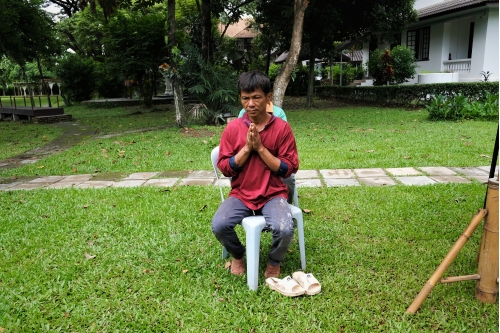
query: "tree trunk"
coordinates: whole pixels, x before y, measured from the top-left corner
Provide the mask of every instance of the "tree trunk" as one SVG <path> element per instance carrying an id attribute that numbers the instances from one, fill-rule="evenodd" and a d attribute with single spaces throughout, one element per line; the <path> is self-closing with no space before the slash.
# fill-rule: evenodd
<path id="1" fill-rule="evenodd" d="M 210 54 L 211 32 L 211 11 L 210 9 L 211 5 L 210 0 L 202 0 L 202 54 L 203 58 L 206 62 L 210 62 Z"/>
<path id="2" fill-rule="evenodd" d="M 306 104 L 306 108 L 310 108 L 314 107 L 314 87 L 315 77 L 314 73 L 315 61 L 316 47 L 313 42 L 312 40 L 310 43 L 309 65 L 308 86 Z"/>
<path id="3" fill-rule="evenodd" d="M 295 0 L 294 9 L 294 20 L 291 44 L 287 59 L 279 74 L 276 78 L 273 88 L 273 102 L 277 107 L 282 107 L 285 93 L 288 84 L 292 73 L 295 68 L 298 61 L 302 41 L 304 14 L 309 2 L 308 0 Z"/>
<path id="4" fill-rule="evenodd" d="M 47 91 L 48 105 L 50 107 L 52 107 L 51 102 L 50 94 L 49 93 L 50 89 L 47 89 L 47 87 L 44 81 L 43 76 L 42 68 L 41 66 L 39 57 L 37 57 L 37 64 L 39 72 L 41 77 L 42 91 L 42 96 L 45 89 L 46 93 Z"/>
<path id="5" fill-rule="evenodd" d="M 176 30 L 175 11 L 175 0 L 168 0 L 168 45 L 170 64 L 170 70 L 173 75 L 171 76 L 172 88 L 174 96 L 174 101 L 176 117 L 176 124 L 180 127 L 184 127 L 186 122 L 185 110 L 184 105 L 182 89 L 182 83 L 179 79 L 175 60 L 172 51 L 176 45 L 175 28 Z"/>
<path id="6" fill-rule="evenodd" d="M 31 88 L 30 88 L 26 73 L 25 68 L 24 66 L 21 66 L 22 71 L 24 79 L 26 83 L 27 88 L 30 100 L 32 106 L 34 106 L 34 100 Z"/>
<path id="7" fill-rule="evenodd" d="M 271 59 L 272 43 L 270 39 L 267 44 L 266 57 L 265 74 L 268 75 L 269 75 L 270 63 Z"/>

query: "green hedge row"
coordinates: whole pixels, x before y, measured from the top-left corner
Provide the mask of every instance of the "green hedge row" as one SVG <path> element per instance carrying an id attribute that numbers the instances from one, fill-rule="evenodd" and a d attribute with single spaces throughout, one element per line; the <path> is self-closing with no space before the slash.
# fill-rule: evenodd
<path id="1" fill-rule="evenodd" d="M 378 86 L 363 87 L 359 86 L 323 86 L 316 89 L 317 96 L 324 99 L 333 98 L 354 102 L 373 103 L 394 106 L 420 106 L 427 105 L 433 96 L 440 95 L 446 97 L 451 97 L 460 94 L 467 97 L 470 101 L 479 100 L 485 100 L 487 92 L 494 94 L 498 94 L 499 90 L 499 82 L 460 82 L 458 83 L 415 84 L 409 85 L 400 85 Z"/>

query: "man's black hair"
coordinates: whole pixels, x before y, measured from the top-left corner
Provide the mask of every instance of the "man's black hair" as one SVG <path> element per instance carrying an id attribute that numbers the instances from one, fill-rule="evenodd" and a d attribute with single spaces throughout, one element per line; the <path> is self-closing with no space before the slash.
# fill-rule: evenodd
<path id="1" fill-rule="evenodd" d="M 251 93 L 260 88 L 264 93 L 266 95 L 272 91 L 271 83 L 268 77 L 262 72 L 257 70 L 253 70 L 248 72 L 242 73 L 239 77 L 237 85 L 238 92 L 241 96 L 241 92 Z"/>

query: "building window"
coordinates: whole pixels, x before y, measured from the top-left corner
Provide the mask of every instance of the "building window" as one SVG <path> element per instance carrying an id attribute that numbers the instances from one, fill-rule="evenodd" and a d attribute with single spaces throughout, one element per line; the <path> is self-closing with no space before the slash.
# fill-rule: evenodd
<path id="1" fill-rule="evenodd" d="M 419 28 L 421 29 L 411 30 L 407 31 L 407 46 L 413 50 L 417 60 L 429 60 L 429 55 L 430 33 L 430 27 Z"/>

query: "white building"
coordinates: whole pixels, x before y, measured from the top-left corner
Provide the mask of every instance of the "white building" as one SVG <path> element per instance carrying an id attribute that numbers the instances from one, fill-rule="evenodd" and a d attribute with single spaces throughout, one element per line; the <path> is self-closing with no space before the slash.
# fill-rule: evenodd
<path id="1" fill-rule="evenodd" d="M 401 34 L 401 44 L 412 48 L 418 61 L 417 73 L 424 72 L 450 72 L 459 73 L 458 81 L 465 82 L 482 81 L 481 72 L 491 72 L 490 81 L 499 81 L 499 44 L 498 1 L 474 0 L 416 0 L 414 7 L 418 12 L 418 21 L 410 25 L 407 30 Z M 369 54 L 369 43 L 365 43 L 363 50 L 363 63 L 367 62 Z M 379 43 L 379 48 L 383 49 L 387 48 L 388 44 Z M 410 83 L 417 83 L 415 79 Z"/>

